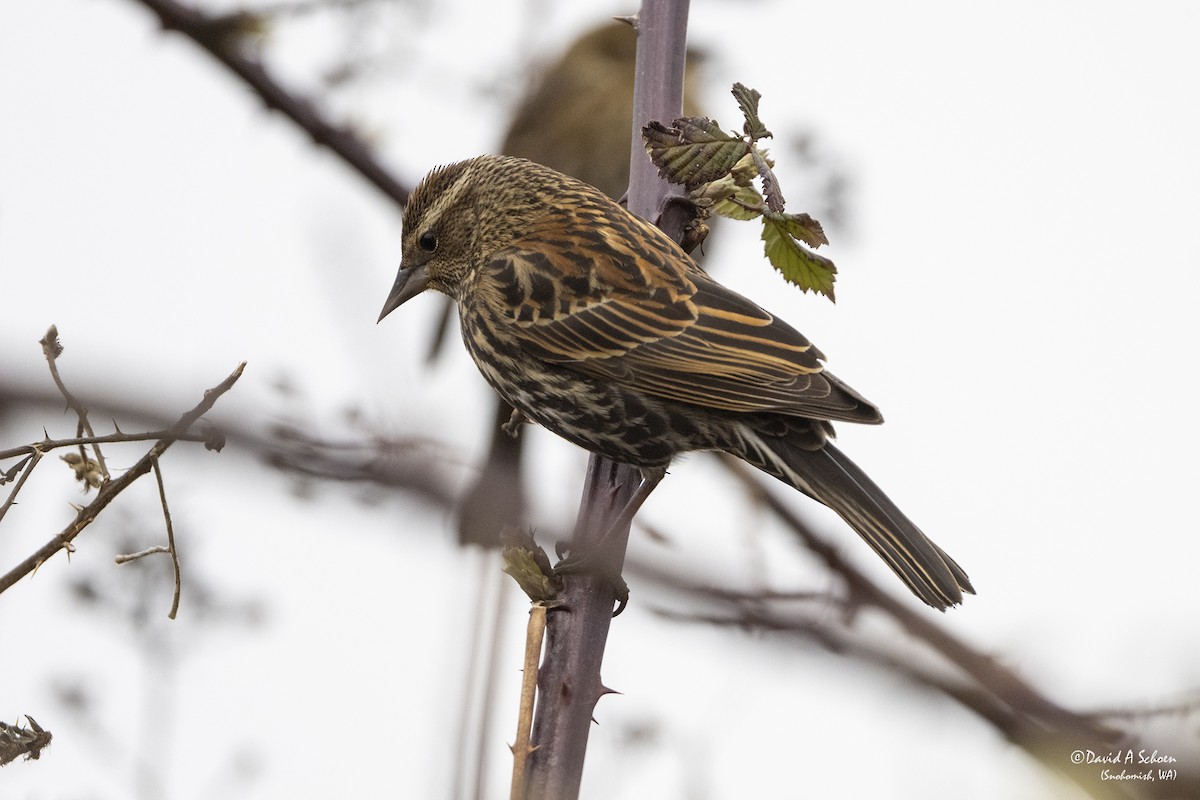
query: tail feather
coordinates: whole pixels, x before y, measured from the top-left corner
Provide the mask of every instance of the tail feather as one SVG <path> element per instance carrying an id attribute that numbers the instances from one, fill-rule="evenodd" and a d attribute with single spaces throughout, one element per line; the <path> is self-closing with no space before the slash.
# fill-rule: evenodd
<path id="1" fill-rule="evenodd" d="M 873 549 L 921 600 L 940 611 L 962 602 L 964 592 L 975 594 L 969 578 L 959 565 L 919 529 L 856 464 L 830 443 L 815 448 L 798 446 L 785 437 L 763 436 L 744 428 L 743 441 L 750 451 L 738 454 L 760 469 L 790 484 L 837 512 Z"/>

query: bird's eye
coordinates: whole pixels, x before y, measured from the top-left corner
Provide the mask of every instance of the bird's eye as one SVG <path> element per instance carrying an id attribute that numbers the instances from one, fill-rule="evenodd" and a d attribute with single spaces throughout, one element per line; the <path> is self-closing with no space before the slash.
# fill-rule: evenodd
<path id="1" fill-rule="evenodd" d="M 419 236 L 418 243 L 419 247 L 426 252 L 432 253 L 436 250 L 438 242 L 436 234 L 431 231 L 426 231 Z"/>

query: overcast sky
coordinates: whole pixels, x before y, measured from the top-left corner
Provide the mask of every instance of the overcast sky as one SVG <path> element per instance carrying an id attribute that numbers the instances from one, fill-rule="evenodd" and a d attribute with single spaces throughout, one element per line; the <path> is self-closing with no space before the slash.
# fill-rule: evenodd
<path id="1" fill-rule="evenodd" d="M 851 178 L 849 227 L 827 227 L 839 272 L 837 305 L 795 292 L 764 265 L 753 231 L 733 232 L 713 250 L 721 278 L 802 329 L 829 357 L 829 368 L 883 408 L 884 428 L 840 428 L 840 443 L 968 571 L 980 594 L 944 616 L 945 624 L 1073 708 L 1169 703 L 1198 684 L 1197 520 L 1196 301 L 1200 294 L 1200 117 L 1195 3 L 720 3 L 697 0 L 692 9 L 693 40 L 712 49 L 705 106 L 729 128 L 737 121 L 728 86 L 736 79 L 763 91 L 762 117 L 774 132 L 806 132 Z M 422 298 L 375 326 L 399 258 L 399 216 L 379 195 L 255 100 L 187 40 L 160 32 L 142 6 L 123 0 L 43 0 L 0 8 L 0 384 L 49 385 L 37 340 L 55 322 L 64 340 L 63 376 L 82 397 L 133 397 L 180 414 L 244 359 L 248 371 L 212 418 L 264 413 L 284 378 L 300 392 L 290 411 L 326 423 L 351 406 L 389 430 L 437 436 L 466 476 L 480 454 L 487 390 L 457 343 L 433 368 L 421 360 L 438 304 Z M 457 699 L 445 662 L 468 638 L 469 601 L 480 567 L 451 546 L 452 519 L 396 500 L 366 507 L 338 488 L 297 503 L 283 478 L 233 451 L 216 455 L 180 450 L 163 461 L 175 511 L 196 543 L 184 566 L 209 575 L 230 597 L 261 596 L 269 612 L 263 628 L 210 634 L 184 609 L 161 635 L 190 644 L 173 678 L 169 797 L 214 796 L 238 752 L 258 766 L 247 797 L 445 796 Z M 612 630 L 604 679 L 624 695 L 602 701 L 585 783 L 593 797 L 685 797 L 687 773 L 712 796 L 1061 796 L 1066 789 L 951 702 L 916 697 L 905 683 L 800 647 L 660 622 L 638 600 Z M 144 665 L 118 628 L 95 623 L 63 598 L 72 571 L 111 564 L 111 544 L 91 546 L 85 533 L 70 564 L 61 555 L 0 599 L 0 719 L 31 713 L 57 737 L 41 762 L 8 766 L 0 776 L 0 799 L 131 797 L 132 752 L 148 752 L 142 716 Z M 497 148 L 511 93 L 479 94 L 529 59 L 551 54 L 595 18 L 549 4 L 475 6 L 456 0 L 418 23 L 397 13 L 361 45 L 408 35 L 411 57 L 382 62 L 389 73 L 339 97 L 335 111 L 365 127 L 394 171 L 411 184 L 432 166 Z M 633 535 L 643 555 L 750 574 L 741 499 L 705 458 L 680 463 L 644 509 L 647 521 L 678 537 L 670 551 Z M 48 465 L 24 503 L 0 525 L 0 569 L 6 570 L 64 526 L 79 492 Z M 540 482 L 535 523 L 566 526 L 577 501 L 585 456 L 537 431 L 531 434 Z M 272 50 L 288 80 L 305 89 L 305 66 L 345 40 L 326 28 L 281 29 Z M 83 675 L 101 700 L 107 730 L 82 731 L 51 697 L 51 681 Z M 769 527 L 760 546 L 774 588 L 826 588 L 828 578 L 796 560 Z M 1 447 L 72 432 L 69 419 L 13 418 Z M 883 583 L 891 576 L 834 516 L 814 515 Z M 148 539 L 157 536 L 153 487 L 120 501 Z M 524 610 L 512 602 L 509 680 L 516 684 Z M 662 726 L 648 758 L 621 736 L 649 723 Z M 505 715 L 495 736 L 498 792 L 511 725 Z M 784 190 L 799 171 L 780 161 Z M 597 787 L 619 773 L 615 794 Z"/>

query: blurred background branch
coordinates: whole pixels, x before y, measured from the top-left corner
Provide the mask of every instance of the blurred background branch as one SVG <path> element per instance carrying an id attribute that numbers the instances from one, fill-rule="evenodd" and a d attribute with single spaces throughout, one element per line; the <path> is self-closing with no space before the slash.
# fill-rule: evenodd
<path id="1" fill-rule="evenodd" d="M 1097 704 L 1120 710 L 1089 711 L 1077 702 L 1059 702 L 1035 664 L 1000 646 L 981 647 L 977 642 L 1003 638 L 984 630 L 969 637 L 941 620 L 918 613 L 877 585 L 767 488 L 751 485 L 745 476 L 732 471 L 729 482 L 743 485 L 758 515 L 743 521 L 750 537 L 762 536 L 759 528 L 774 522 L 795 533 L 795 547 L 815 554 L 833 578 L 831 588 L 814 588 L 808 582 L 788 593 L 766 587 L 767 581 L 744 583 L 731 574 L 727 581 L 706 581 L 675 559 L 666 569 L 635 549 L 626 570 L 634 591 L 634 603 L 678 624 L 718 631 L 738 647 L 767 656 L 794 641 L 851 661 L 874 664 L 880 680 L 947 698 L 971 712 L 996 732 L 998 753 L 1010 741 L 1044 767 L 1097 797 L 1200 797 L 1194 763 L 1179 764 L 1179 779 L 1159 782 L 1099 781 L 1099 770 L 1070 764 L 1071 751 L 1145 747 L 1186 755 L 1196 753 L 1196 700 L 1188 695 L 1176 702 L 1151 687 L 1133 687 L 1127 695 Z M 489 545 L 502 519 L 529 520 L 522 500 L 532 455 L 502 449 L 518 442 L 494 433 L 507 411 L 490 406 L 480 411 L 481 445 L 469 452 L 407 417 L 402 424 L 374 421 L 365 413 L 349 421 L 287 411 L 287 398 L 251 398 L 219 423 L 231 446 L 224 458 L 249 455 L 255 485 L 261 482 L 260 464 L 269 464 L 287 476 L 297 496 L 334 495 L 333 485 L 356 486 L 359 499 L 373 501 L 399 493 L 418 502 L 405 508 L 405 522 L 395 528 L 414 534 L 410 515 L 429 512 L 457 521 L 460 542 Z M 238 83 L 295 124 L 308 138 L 328 148 L 385 197 L 394 218 L 407 197 L 407 187 L 386 167 L 377 143 L 358 131 L 349 114 L 332 111 L 318 93 L 288 90 L 281 75 L 291 75 L 260 56 L 260 46 L 281 19 L 326 13 L 358 13 L 371 4 L 355 2 L 314 2 L 280 3 L 230 12 L 227 6 L 187 6 L 162 0 L 137 0 L 154 13 L 163 29 L 181 33 L 228 69 Z M 626 78 L 600 77 L 608 67 L 633 77 L 613 28 L 589 30 L 540 69 L 546 84 L 594 81 L 593 88 L 566 92 L 597 103 L 601 87 L 618 87 Z M 470 765 L 488 762 L 486 741 L 497 736 L 481 709 L 491 709 L 493 688 L 470 694 L 456 685 L 458 651 L 442 641 L 442 678 L 454 685 L 444 693 L 473 706 L 461 725 L 477 742 L 467 748 L 470 758 L 454 757 L 452 766 L 429 760 L 428 771 L 443 770 L 446 783 L 457 781 L 454 796 L 484 796 L 490 783 L 481 768 L 472 778 Z M 486 654 L 509 650 L 499 629 L 506 616 L 500 596 L 497 559 L 477 553 L 462 571 L 474 573 L 462 581 L 481 597 L 474 624 L 462 624 L 452 640 L 479 639 Z M 97 388 L 79 392 L 93 418 L 116 417 L 126 429 L 169 430 L 176 419 L 132 385 L 106 378 L 95 380 L 107 399 L 97 400 Z M 57 391 L 5 381 L 0 387 L 0 422 L 36 415 L 40 421 L 62 411 L 63 395 Z M 527 138 L 540 127 L 536 122 L 560 103 L 539 98 L 536 80 L 526 100 L 515 104 L 511 132 L 502 149 L 548 161 L 549 150 Z M 599 144 L 609 141 L 609 130 L 629 129 L 628 123 L 602 129 L 592 123 L 599 110 L 583 107 L 571 111 L 588 133 L 552 135 L 552 141 Z M 382 630 L 377 637 L 356 639 L 353 653 L 315 642 L 344 661 L 356 662 L 365 648 L 391 642 L 409 654 L 410 641 L 392 630 Z M 447 627 L 459 624 L 458 614 L 467 603 L 456 588 L 443 589 L 435 600 Z M 579 167 L 550 164 L 568 172 L 594 166 L 619 176 L 628 157 L 605 164 L 587 153 L 567 152 Z M 6 710 L 9 715 L 28 710 L 57 735 L 55 746 L 44 755 L 67 758 L 62 728 L 32 708 Z M 495 682 L 511 668 L 486 655 L 480 655 L 479 679 Z M 400 103 L 413 125 L 429 125 L 429 106 Z M 404 166 L 423 173 L 431 157 L 424 149 L 411 148 Z M 843 178 L 828 181 L 828 204 L 844 209 Z M 346 545 L 337 529 L 326 529 L 329 550 L 346 547 L 364 554 L 361 543 Z M 1069 606 L 1065 588 L 1041 598 L 1047 610 Z M 800 149 L 820 162 L 811 134 L 797 133 Z M 111 747 L 125 732 L 110 725 L 96 741 Z M 542 538 L 564 538 L 566 532 L 540 521 L 538 533 Z M 110 577 L 132 594 L 140 590 L 127 579 L 124 567 Z M 357 53 L 346 55 L 347 68 L 329 71 L 345 84 Z M 195 610 L 197 580 L 193 575 L 186 587 L 187 606 Z M 692 532 L 665 529 L 657 533 L 673 541 L 686 541 Z M 338 584 L 339 593 L 350 593 L 360 581 L 357 574 Z M 135 566 L 166 570 L 163 559 L 142 559 Z M 886 275 L 875 274 L 880 294 L 894 290 Z M 124 541 L 115 551 L 131 552 L 144 547 L 144 542 Z M 172 504 L 179 525 L 186 525 L 191 513 Z M 896 137 L 904 126 L 892 127 L 887 108 L 878 112 Z M 313 708 L 309 715 L 341 714 L 341 708 Z M 419 529 L 407 542 L 434 538 L 428 529 Z M 6 635 L 6 644 L 15 652 L 29 645 Z M 381 294 L 387 273 L 394 267 L 394 257 L 379 273 Z M 266 540 L 264 530 L 239 532 L 239 536 Z M 524 51 L 512 56 L 524 68 L 533 59 Z M 256 731 L 249 726 L 236 730 L 237 737 L 252 737 Z M 477 458 L 484 466 L 477 473 L 463 468 Z M 161 642 L 161 633 L 146 630 L 146 642 Z M 96 708 L 108 691 L 99 691 L 87 705 Z M 3 223 L 15 219 L 6 196 Z M 300 380 L 329 381 L 328 375 L 317 372 Z M 46 758 L 37 764 L 11 765 L 5 769 L 45 767 Z M 598 174 L 581 176 L 599 186 L 606 180 Z M 18 525 L 9 517 L 3 531 L 8 537 Z M 407 618 L 394 626 L 407 631 L 416 621 Z M 1093 667 L 1081 662 L 1071 667 L 1082 675 Z M 221 600 L 222 589 L 210 588 L 209 600 Z M 1180 671 L 1194 676 L 1193 664 L 1180 664 Z M 1063 662 L 1078 660 L 1078 654 L 1062 652 Z M 748 637 L 739 632 L 747 629 L 770 634 Z M 623 192 L 623 186 L 602 185 L 610 193 Z M 1072 571 L 1060 564 L 1055 573 L 1059 578 Z M 300 672 L 309 665 L 291 662 L 289 668 Z M 634 536 L 652 533 L 649 521 Z M 63 698 L 79 698 L 79 692 L 63 690 Z M 423 565 L 406 563 L 403 568 L 420 571 Z M 1084 605 L 1077 614 L 1100 613 Z M 415 4 L 416 14 L 428 13 L 428 7 Z M 351 282 L 340 273 L 335 286 Z M 927 766 L 915 765 L 913 770 L 924 775 Z M 718 738 L 726 732 L 716 729 L 708 733 Z M 8 593 L 3 600 L 9 604 L 17 593 Z M 493 125 L 499 142 L 501 122 Z M 546 11 L 533 8 L 530 19 Z M 507 711 L 507 696 L 497 702 Z M 206 538 L 193 532 L 190 542 Z M 915 133 L 932 135 L 918 125 Z M 25 480 L 19 469 L 12 479 Z M 1120 585 L 1109 589 L 1121 596 Z M 423 54 L 413 47 L 414 60 Z M 817 213 L 828 221 L 829 211 Z"/>

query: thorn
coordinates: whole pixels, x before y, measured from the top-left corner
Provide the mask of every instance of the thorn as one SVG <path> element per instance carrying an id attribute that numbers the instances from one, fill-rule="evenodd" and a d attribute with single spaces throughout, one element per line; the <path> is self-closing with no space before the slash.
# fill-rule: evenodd
<path id="1" fill-rule="evenodd" d="M 639 25 L 639 14 L 635 13 L 636 14 L 621 16 L 614 16 L 612 19 L 620 23 L 626 24 L 632 27 L 636 30 Z"/>

